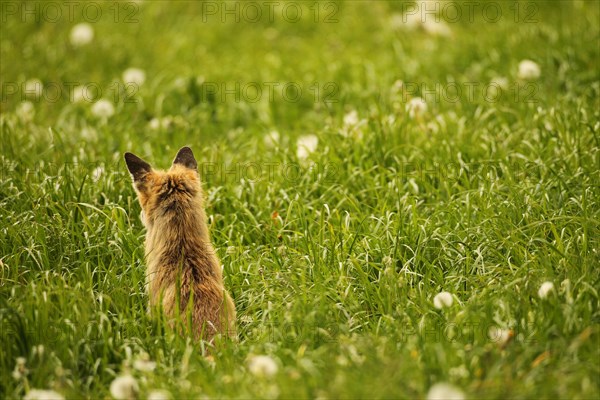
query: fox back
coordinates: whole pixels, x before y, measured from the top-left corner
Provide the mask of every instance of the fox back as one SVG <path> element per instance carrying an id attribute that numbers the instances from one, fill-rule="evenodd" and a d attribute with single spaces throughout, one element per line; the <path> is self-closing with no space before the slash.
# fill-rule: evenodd
<path id="1" fill-rule="evenodd" d="M 165 315 L 173 320 L 178 314 L 184 315 L 190 313 L 195 337 L 209 340 L 217 333 L 235 335 L 235 308 L 232 300 L 224 287 L 220 263 L 210 239 L 203 202 L 203 194 L 197 168 L 197 163 L 190 148 L 184 146 L 177 154 L 170 169 L 166 171 L 154 170 L 148 163 L 131 153 L 125 153 L 125 160 L 133 179 L 133 184 L 142 208 L 142 220 L 146 228 L 145 253 L 147 266 L 146 283 L 151 308 L 162 306 Z"/>

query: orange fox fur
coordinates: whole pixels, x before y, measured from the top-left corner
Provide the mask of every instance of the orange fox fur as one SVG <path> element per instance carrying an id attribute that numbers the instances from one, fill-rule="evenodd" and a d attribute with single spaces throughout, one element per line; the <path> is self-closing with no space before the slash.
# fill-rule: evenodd
<path id="1" fill-rule="evenodd" d="M 211 243 L 203 203 L 203 195 L 197 168 L 197 164 L 190 147 L 183 147 L 178 153 L 169 171 L 156 171 L 145 161 L 131 153 L 124 153 L 125 161 L 133 179 L 133 184 L 142 208 L 142 219 L 147 230 L 145 244 L 145 253 L 147 265 L 146 284 L 149 297 L 150 308 L 162 305 L 165 315 L 171 319 L 176 316 L 178 311 L 183 315 L 190 312 L 195 336 L 209 341 L 216 333 L 235 335 L 235 306 L 230 296 L 224 288 L 220 262 Z M 176 293 L 179 286 L 180 292 Z"/>

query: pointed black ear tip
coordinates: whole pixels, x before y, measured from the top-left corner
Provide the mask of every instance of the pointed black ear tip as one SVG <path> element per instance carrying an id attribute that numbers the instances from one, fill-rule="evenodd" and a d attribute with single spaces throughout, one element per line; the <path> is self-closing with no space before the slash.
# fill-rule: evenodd
<path id="1" fill-rule="evenodd" d="M 125 153 L 124 154 L 124 159 L 128 162 L 140 162 L 140 161 L 145 163 L 146 162 L 139 157 L 132 153 L 128 152 L 127 152 Z"/>
<path id="2" fill-rule="evenodd" d="M 137 156 L 129 152 L 124 153 L 124 157 L 127 167 L 131 174 L 135 176 L 139 175 L 141 173 L 148 172 L 151 170 L 151 166 L 146 162 Z"/>
<path id="3" fill-rule="evenodd" d="M 193 156 L 193 154 L 192 149 L 188 146 L 183 146 L 178 152 L 178 154 L 189 154 Z"/>
<path id="4" fill-rule="evenodd" d="M 183 165 L 188 168 L 193 169 L 197 169 L 197 162 L 192 151 L 190 147 L 184 145 L 178 152 L 172 164 L 179 164 Z"/>

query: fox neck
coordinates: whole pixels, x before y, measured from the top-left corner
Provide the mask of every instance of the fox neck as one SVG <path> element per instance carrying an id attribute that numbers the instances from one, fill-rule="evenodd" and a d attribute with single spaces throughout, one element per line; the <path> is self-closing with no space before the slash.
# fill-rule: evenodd
<path id="1" fill-rule="evenodd" d="M 182 269 L 192 269 L 196 276 L 208 278 L 218 278 L 220 274 L 220 266 L 210 239 L 205 214 L 200 204 L 191 209 L 167 213 L 155 220 L 148 232 L 146 238 L 146 254 L 149 274 L 163 275 L 168 282 L 156 282 L 162 286 L 175 278 L 174 274 Z"/>

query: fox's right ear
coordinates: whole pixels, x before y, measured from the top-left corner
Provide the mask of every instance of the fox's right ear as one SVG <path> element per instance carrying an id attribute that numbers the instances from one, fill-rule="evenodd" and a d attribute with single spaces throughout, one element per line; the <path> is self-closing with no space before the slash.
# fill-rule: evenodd
<path id="1" fill-rule="evenodd" d="M 146 162 L 132 153 L 126 152 L 124 156 L 128 169 L 132 176 L 134 181 L 138 181 L 142 179 L 147 173 L 151 172 L 152 168 L 151 165 Z"/>

